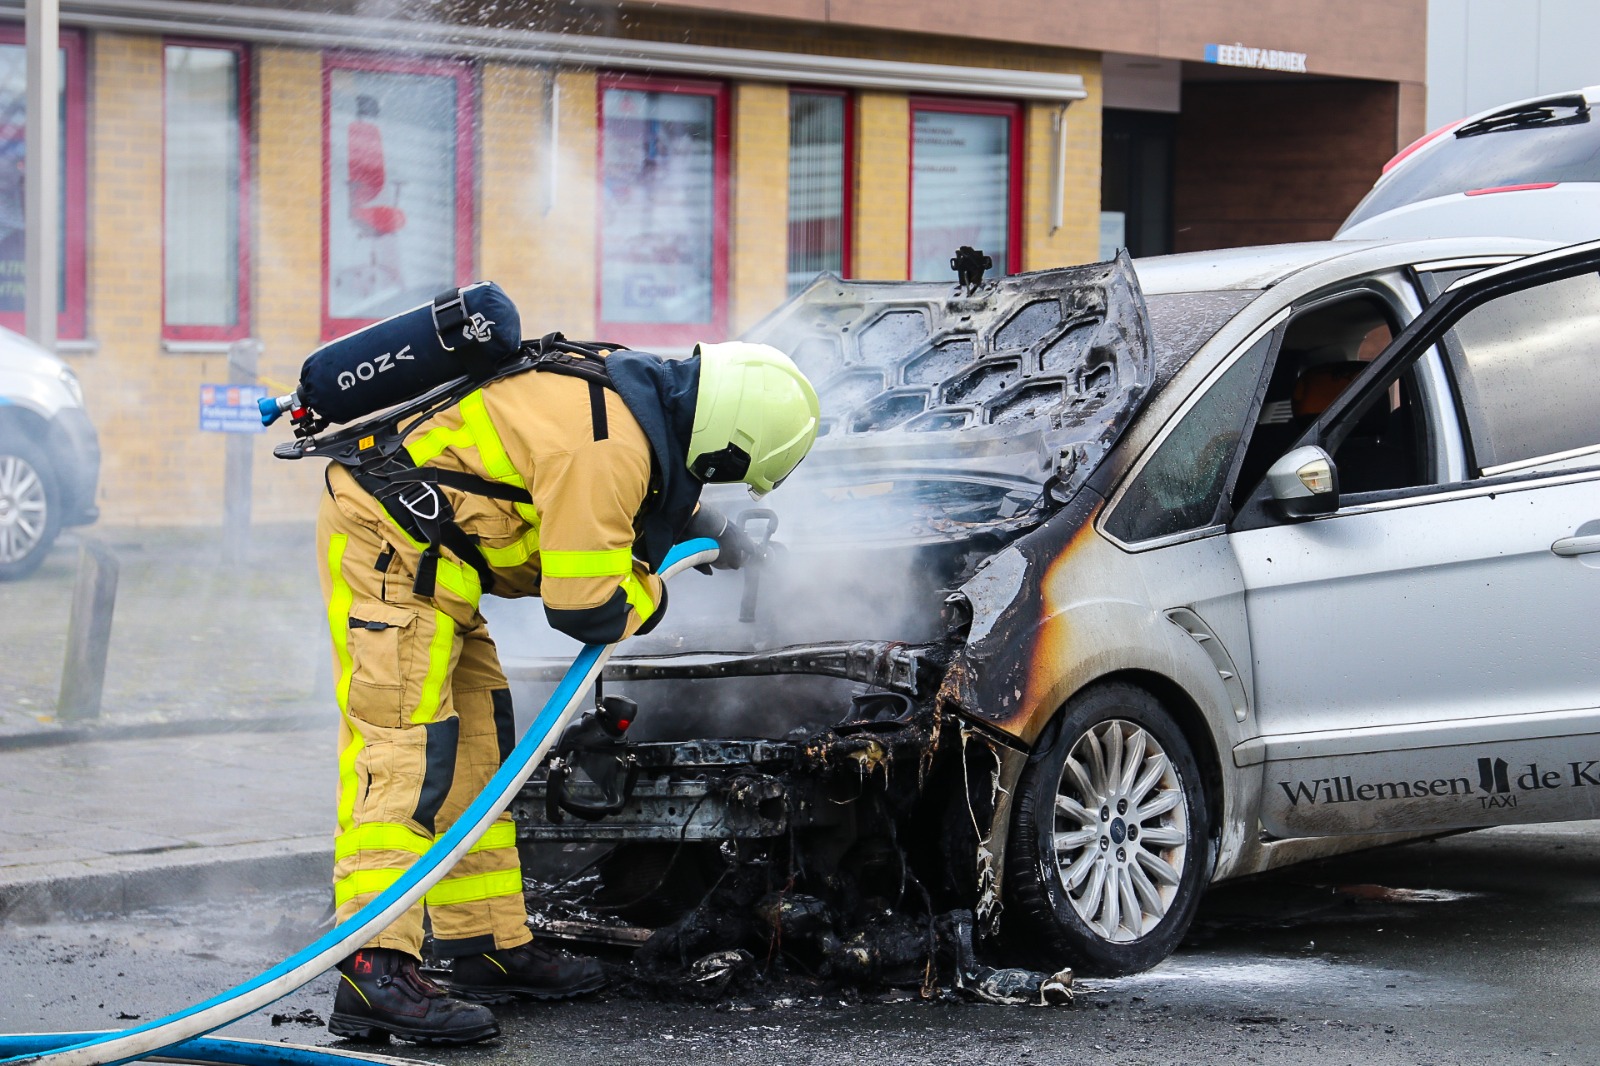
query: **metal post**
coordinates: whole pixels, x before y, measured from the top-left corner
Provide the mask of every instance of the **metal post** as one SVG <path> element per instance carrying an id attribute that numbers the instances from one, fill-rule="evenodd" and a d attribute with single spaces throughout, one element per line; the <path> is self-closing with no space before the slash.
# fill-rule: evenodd
<path id="1" fill-rule="evenodd" d="M 1054 234 L 1064 225 L 1065 213 L 1065 196 L 1067 161 L 1067 138 L 1066 115 L 1068 104 L 1063 102 L 1052 116 L 1053 145 L 1050 192 L 1050 233 Z"/>
<path id="2" fill-rule="evenodd" d="M 59 299 L 60 183 L 60 127 L 59 106 L 61 83 L 59 48 L 59 0 L 26 0 L 25 19 L 27 94 L 25 145 L 25 329 L 28 337 L 52 353 L 56 348 Z"/>
<path id="3" fill-rule="evenodd" d="M 228 433 L 225 437 L 224 529 L 223 560 L 230 564 L 243 563 L 248 552 L 250 538 L 253 468 L 254 434 Z M 228 349 L 228 384 L 255 384 L 262 343 L 253 337 L 234 342 Z"/>
<path id="4" fill-rule="evenodd" d="M 544 200 L 542 214 L 547 217 L 555 210 L 557 204 L 560 172 L 562 164 L 560 156 L 560 87 L 556 71 L 552 68 L 546 72 L 544 102 L 545 112 L 546 146 L 543 162 L 545 179 L 544 186 Z"/>
<path id="5" fill-rule="evenodd" d="M 56 715 L 59 722 L 72 722 L 98 718 L 100 713 L 110 635 L 119 578 L 119 563 L 107 545 L 92 538 L 84 538 L 80 552 L 79 568 L 69 623 L 67 648 Z"/>

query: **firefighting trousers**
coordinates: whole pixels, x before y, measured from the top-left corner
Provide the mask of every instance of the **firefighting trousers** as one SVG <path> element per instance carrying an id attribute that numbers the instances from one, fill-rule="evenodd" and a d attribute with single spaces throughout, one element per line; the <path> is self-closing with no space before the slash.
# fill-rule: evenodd
<path id="1" fill-rule="evenodd" d="M 478 608 L 478 579 L 470 567 L 441 559 L 437 594 L 424 600 L 411 592 L 419 552 L 384 538 L 365 514 L 354 515 L 325 493 L 318 519 L 320 570 L 334 654 L 335 691 L 341 712 L 334 881 L 338 919 L 343 922 L 400 876 L 473 800 L 515 744 L 510 691 Z M 425 908 L 439 954 L 447 957 L 513 947 L 529 941 L 514 823 L 506 812 L 425 899 L 366 945 L 420 954 Z"/>

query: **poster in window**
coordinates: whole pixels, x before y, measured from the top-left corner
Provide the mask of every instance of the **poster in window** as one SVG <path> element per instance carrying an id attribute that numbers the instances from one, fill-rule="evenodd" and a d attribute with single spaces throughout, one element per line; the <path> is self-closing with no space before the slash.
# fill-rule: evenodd
<path id="1" fill-rule="evenodd" d="M 331 319 L 380 319 L 421 304 L 456 282 L 456 225 L 457 79 L 450 75 L 336 68 L 330 72 L 328 192 L 328 314 Z"/>
<path id="2" fill-rule="evenodd" d="M 23 314 L 25 305 L 25 195 L 27 82 L 25 46 L 0 43 L 0 312 Z M 60 192 L 59 199 L 61 244 L 58 254 L 59 275 L 57 291 L 61 310 L 65 311 L 67 298 L 66 212 L 67 208 L 66 111 L 67 52 L 63 49 L 60 55 L 62 78 L 59 110 L 62 133 L 60 140 Z"/>
<path id="3" fill-rule="evenodd" d="M 1006 272 L 1009 226 L 1011 120 L 1008 116 L 919 110 L 914 112 L 912 193 L 911 276 L 914 280 L 949 280 L 954 276 L 948 262 L 960 246 L 971 246 L 991 255 L 995 265 L 990 277 Z"/>
<path id="4" fill-rule="evenodd" d="M 715 98 L 706 95 L 607 88 L 603 95 L 601 318 L 610 323 L 705 324 L 713 319 L 713 281 L 715 165 L 714 148 Z"/>

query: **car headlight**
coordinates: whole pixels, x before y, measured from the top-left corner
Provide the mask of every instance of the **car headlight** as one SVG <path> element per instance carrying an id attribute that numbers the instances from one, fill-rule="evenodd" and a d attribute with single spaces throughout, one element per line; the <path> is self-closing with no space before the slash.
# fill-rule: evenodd
<path id="1" fill-rule="evenodd" d="M 78 406 L 84 406 L 84 395 L 78 377 L 70 368 L 63 366 L 60 371 L 58 377 L 60 382 Z"/>

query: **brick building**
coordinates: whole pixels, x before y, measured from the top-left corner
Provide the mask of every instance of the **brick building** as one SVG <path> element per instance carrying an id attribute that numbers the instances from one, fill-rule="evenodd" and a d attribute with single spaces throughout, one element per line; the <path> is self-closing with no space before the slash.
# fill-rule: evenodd
<path id="1" fill-rule="evenodd" d="M 869 278 L 942 278 L 956 244 L 982 246 L 1008 272 L 1090 260 L 1122 244 L 1137 254 L 1328 237 L 1397 147 L 1422 131 L 1425 0 L 1367 0 L 1315 5 L 1286 0 L 1132 0 L 1098 5 L 1009 0 L 670 0 L 651 4 L 330 2 L 304 7 L 174 0 L 64 0 L 62 352 L 80 373 L 104 448 L 101 505 L 108 523 L 217 522 L 221 516 L 222 436 L 198 431 L 199 386 L 228 380 L 226 349 L 239 338 L 260 339 L 262 383 L 286 392 L 304 355 L 323 340 L 418 302 L 449 284 L 493 277 L 517 300 L 529 335 L 554 329 L 672 352 L 746 328 L 821 269 Z M 270 460 L 271 435 L 256 438 L 257 519 L 308 518 L 320 470 Z M 0 323 L 22 328 L 20 180 L 0 177 Z M 0 91 L 8 121 L 0 140 L 21 167 L 24 86 L 20 6 L 1 10 Z"/>

